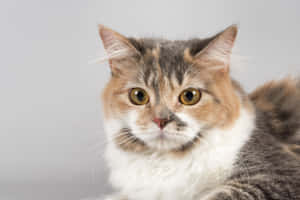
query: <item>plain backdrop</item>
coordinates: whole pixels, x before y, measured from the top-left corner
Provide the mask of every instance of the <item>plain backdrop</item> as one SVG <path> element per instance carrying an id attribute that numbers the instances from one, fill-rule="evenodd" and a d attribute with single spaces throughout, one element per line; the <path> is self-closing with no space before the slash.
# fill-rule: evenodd
<path id="1" fill-rule="evenodd" d="M 211 35 L 234 23 L 239 24 L 240 30 L 235 51 L 240 62 L 233 70 L 233 76 L 243 84 L 246 90 L 250 91 L 265 81 L 283 77 L 288 74 L 294 75 L 300 72 L 300 1 L 296 0 L 282 1 L 275 0 L 223 1 L 218 0 L 176 1 L 151 0 L 146 1 L 138 0 L 119 1 L 115 0 L 10 0 L 0 2 L 0 147 L 0 200 L 77 200 L 100 196 L 109 192 L 110 188 L 107 181 L 107 170 L 102 156 L 105 142 L 101 119 L 100 92 L 110 75 L 107 63 L 99 64 L 88 64 L 88 61 L 104 55 L 104 51 L 97 35 L 97 24 L 102 23 L 128 36 L 156 36 L 174 39 L 186 39 L 192 37 L 203 37 Z"/>

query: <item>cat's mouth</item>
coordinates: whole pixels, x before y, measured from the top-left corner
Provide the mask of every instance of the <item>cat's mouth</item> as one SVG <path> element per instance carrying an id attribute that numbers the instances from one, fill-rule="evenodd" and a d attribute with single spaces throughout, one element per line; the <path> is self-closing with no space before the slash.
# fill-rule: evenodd
<path id="1" fill-rule="evenodd" d="M 163 132 L 156 136 L 151 142 L 153 142 L 153 144 L 151 145 L 149 141 L 148 144 L 149 144 L 154 147 L 156 150 L 163 151 L 170 151 L 174 152 L 182 151 L 180 152 L 186 151 L 197 145 L 202 135 L 200 132 L 198 134 L 191 138 L 183 137 L 182 135 L 173 133 Z"/>
<path id="2" fill-rule="evenodd" d="M 181 134 L 170 133 L 165 131 L 160 131 L 153 135 L 144 139 L 138 137 L 128 128 L 123 128 L 115 138 L 115 143 L 122 149 L 128 151 L 142 152 L 143 151 L 185 151 L 190 149 L 199 143 L 202 136 L 201 132 L 197 133 L 194 137 L 190 138 L 185 137 Z"/>

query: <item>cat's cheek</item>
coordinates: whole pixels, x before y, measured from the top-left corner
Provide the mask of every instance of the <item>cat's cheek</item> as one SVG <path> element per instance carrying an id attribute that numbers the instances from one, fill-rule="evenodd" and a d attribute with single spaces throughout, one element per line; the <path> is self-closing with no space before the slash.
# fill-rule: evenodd
<path id="1" fill-rule="evenodd" d="M 153 116 L 151 111 L 150 108 L 144 107 L 142 108 L 141 109 L 137 111 L 137 114 L 135 123 L 139 128 L 143 130 L 147 130 L 149 127 L 150 129 L 152 124 L 153 126 L 152 117 Z"/>
<path id="2" fill-rule="evenodd" d="M 131 126 L 132 122 L 131 117 L 128 112 L 124 113 L 121 113 L 121 112 L 116 116 L 112 116 L 109 118 L 104 119 L 104 123 L 103 124 L 108 138 L 110 138 L 115 137 L 119 132 L 120 134 L 120 130 L 124 128 L 131 128 Z M 134 116 L 133 114 L 132 116 Z"/>
<path id="3" fill-rule="evenodd" d="M 129 111 L 127 116 L 125 116 L 129 127 L 134 131 L 139 129 L 139 127 L 137 123 L 137 122 L 139 119 L 139 112 L 134 110 L 130 111 Z"/>
<path id="4" fill-rule="evenodd" d="M 105 120 L 103 124 L 104 124 L 104 128 L 108 138 L 113 137 L 122 129 L 122 123 L 119 122 L 121 121 L 114 119 L 109 119 Z"/>
<path id="5" fill-rule="evenodd" d="M 176 113 L 177 116 L 186 124 L 185 133 L 186 134 L 192 137 L 196 136 L 199 131 L 205 126 L 205 123 L 197 120 L 187 113 L 186 113 L 180 112 L 182 113 Z"/>
<path id="6" fill-rule="evenodd" d="M 152 129 L 156 128 L 149 118 L 148 116 L 142 116 L 140 115 L 140 111 L 133 110 L 129 112 L 128 113 L 125 117 L 124 115 L 124 119 L 126 122 L 126 126 L 131 129 L 134 134 L 136 134 L 135 136 L 140 138 L 147 133 L 149 133 Z"/>

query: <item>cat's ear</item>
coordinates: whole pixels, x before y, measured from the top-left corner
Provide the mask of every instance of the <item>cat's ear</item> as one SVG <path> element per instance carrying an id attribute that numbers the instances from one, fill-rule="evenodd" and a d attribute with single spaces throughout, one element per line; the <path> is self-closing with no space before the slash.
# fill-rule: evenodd
<path id="1" fill-rule="evenodd" d="M 238 30 L 238 28 L 236 25 L 232 25 L 220 33 L 216 35 L 214 39 L 202 50 L 197 54 L 195 56 L 195 61 L 199 63 L 202 66 L 204 66 L 213 70 L 221 70 L 227 72 L 229 71 L 230 59 L 231 54 L 237 34 Z"/>
<path id="2" fill-rule="evenodd" d="M 109 61 L 110 65 L 113 71 L 114 66 L 112 66 L 113 60 L 119 61 L 128 58 L 132 58 L 140 55 L 140 53 L 131 43 L 126 37 L 120 34 L 113 30 L 102 25 L 99 25 L 99 34 L 102 41 L 107 54 L 107 58 Z"/>

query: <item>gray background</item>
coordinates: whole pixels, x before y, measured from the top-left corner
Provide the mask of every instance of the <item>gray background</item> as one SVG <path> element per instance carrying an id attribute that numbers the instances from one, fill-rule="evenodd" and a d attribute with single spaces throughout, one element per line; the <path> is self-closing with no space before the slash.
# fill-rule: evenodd
<path id="1" fill-rule="evenodd" d="M 0 200 L 74 200 L 100 196 L 109 191 L 106 180 L 106 172 L 102 157 L 105 143 L 101 122 L 101 106 L 99 98 L 100 91 L 109 77 L 109 69 L 107 64 L 88 64 L 88 61 L 105 54 L 97 36 L 97 24 L 102 23 L 126 35 L 137 36 L 160 36 L 176 39 L 211 35 L 233 23 L 241 24 L 236 53 L 242 56 L 242 63 L 233 69 L 233 76 L 244 84 L 248 91 L 267 80 L 298 73 L 300 68 L 300 24 L 300 1 L 295 0 L 283 1 L 269 0 L 234 1 L 230 0 L 222 1 L 213 0 L 201 1 L 150 0 L 146 1 L 136 0 L 132 1 L 60 0 L 10 0 L 0 2 L 0 22 L 1 27 L 0 42 L 0 95 Z"/>

